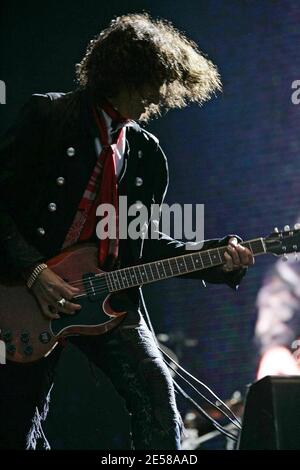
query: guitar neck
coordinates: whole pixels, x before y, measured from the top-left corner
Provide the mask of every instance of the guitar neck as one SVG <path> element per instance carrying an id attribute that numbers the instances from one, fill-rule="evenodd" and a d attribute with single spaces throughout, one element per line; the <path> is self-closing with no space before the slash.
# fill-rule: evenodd
<path id="1" fill-rule="evenodd" d="M 105 274 L 109 291 L 113 292 L 162 280 L 198 271 L 212 267 L 224 264 L 225 262 L 224 254 L 226 250 L 226 246 L 217 248 L 189 253 L 175 257 L 143 264 L 131 267 L 119 269 Z M 263 238 L 256 239 L 243 242 L 240 244 L 249 249 L 255 257 L 266 253 L 265 243 Z"/>

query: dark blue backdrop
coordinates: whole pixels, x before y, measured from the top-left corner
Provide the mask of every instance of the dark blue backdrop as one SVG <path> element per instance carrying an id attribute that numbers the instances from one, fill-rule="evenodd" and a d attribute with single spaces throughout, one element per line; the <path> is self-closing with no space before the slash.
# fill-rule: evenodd
<path id="1" fill-rule="evenodd" d="M 292 82 L 300 78 L 299 30 L 300 8 L 296 0 L 276 2 L 270 0 L 152 1 L 73 1 L 61 0 L 58 7 L 45 2 L 17 2 L 13 0 L 1 4 L 0 33 L 1 66 L 0 77 L 7 84 L 7 104 L 0 109 L 1 129 L 6 128 L 23 102 L 34 92 L 53 91 L 67 91 L 74 87 L 74 63 L 80 60 L 88 40 L 106 25 L 112 16 L 145 9 L 153 15 L 167 18 L 193 38 L 218 66 L 223 80 L 224 92 L 200 109 L 195 106 L 171 112 L 148 127 L 157 135 L 169 158 L 171 180 L 166 202 L 205 203 L 205 238 L 217 237 L 236 232 L 246 239 L 265 235 L 276 225 L 292 224 L 299 211 L 299 132 L 300 106 L 291 104 Z M 254 380 L 256 359 L 252 343 L 255 318 L 255 298 L 266 270 L 275 261 L 267 256 L 259 259 L 236 293 L 223 286 L 208 286 L 205 290 L 198 281 L 179 279 L 145 288 L 145 296 L 156 331 L 198 340 L 196 346 L 188 347 L 181 341 L 171 345 L 180 355 L 181 363 L 226 399 L 237 389 L 244 393 L 246 384 Z M 125 445 L 116 429 L 128 426 L 121 407 L 101 376 L 101 390 L 95 389 L 85 359 L 70 350 L 61 364 L 50 417 L 47 426 L 53 447 L 68 448 L 105 448 L 109 439 L 113 440 L 112 448 Z M 111 424 L 107 399 L 118 410 L 120 422 Z M 105 396 L 106 406 L 102 404 L 100 396 Z M 101 414 L 103 426 L 98 424 Z"/>

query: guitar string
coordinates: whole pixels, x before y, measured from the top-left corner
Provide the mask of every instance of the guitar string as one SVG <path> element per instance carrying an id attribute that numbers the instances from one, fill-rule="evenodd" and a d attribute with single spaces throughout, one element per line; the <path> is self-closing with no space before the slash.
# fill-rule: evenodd
<path id="1" fill-rule="evenodd" d="M 124 279 L 126 280 L 128 284 L 132 281 L 132 277 L 128 279 L 128 277 L 120 279 L 114 280 L 115 284 L 119 283 L 121 287 L 113 290 L 111 290 L 109 286 L 105 275 L 103 275 L 104 279 L 96 279 L 99 285 L 95 285 L 85 289 L 80 293 L 76 294 L 73 298 L 75 299 L 81 297 L 91 295 L 99 295 L 105 292 L 111 293 L 142 285 L 148 283 L 154 282 L 172 277 L 186 274 L 207 268 L 208 267 L 204 267 L 197 269 L 189 270 L 185 272 L 172 273 L 171 275 L 166 275 L 165 270 L 162 268 L 156 267 L 159 278 L 148 279 L 144 280 L 140 274 L 142 282 L 137 282 L 137 277 L 135 274 L 136 282 L 135 284 L 122 286 L 120 282 L 124 282 Z M 95 277 L 88 278 L 95 280 Z M 110 281 L 114 289 L 111 279 Z M 129 267 L 124 269 L 130 269 Z M 86 280 L 85 284 L 88 282 Z"/>
<path id="2" fill-rule="evenodd" d="M 110 275 L 118 276 L 118 272 L 122 277 L 121 279 L 122 283 L 125 280 L 130 282 L 134 277 L 136 280 L 139 275 L 144 281 L 143 275 L 149 276 L 146 271 L 145 275 L 145 268 L 143 274 L 140 273 L 136 274 L 128 273 L 129 269 L 141 268 L 146 265 L 140 265 L 138 266 L 133 266 L 114 271 L 107 272 L 99 275 L 87 277 L 81 280 L 79 280 L 68 282 L 68 285 L 73 286 L 79 285 L 79 287 L 84 286 L 91 283 L 91 280 L 98 281 L 103 280 L 100 278 L 106 278 Z M 156 266 L 156 270 L 159 275 L 158 281 L 161 277 L 161 273 L 165 277 L 171 277 L 192 272 L 217 266 L 217 264 L 211 264 L 207 266 L 203 266 L 183 271 L 179 271 L 177 266 L 169 267 L 168 265 L 167 270 L 172 272 L 169 274 L 165 274 L 166 270 L 165 267 Z M 109 281 L 116 283 L 120 283 L 120 279 L 117 277 L 114 279 L 109 279 Z M 175 268 L 179 272 L 173 272 Z M 221 261 L 218 265 L 222 265 Z M 121 274 L 125 273 L 125 277 Z"/>
<path id="3" fill-rule="evenodd" d="M 108 280 L 105 278 L 108 273 L 102 274 L 105 279 L 96 279 L 99 283 L 98 286 L 92 286 L 88 289 L 84 289 L 81 293 L 76 294 L 73 298 L 74 299 L 81 297 L 85 297 L 91 295 L 99 295 L 105 292 L 111 293 L 142 285 L 146 283 L 149 283 L 168 278 L 186 274 L 200 270 L 212 266 L 203 266 L 199 269 L 188 270 L 185 272 L 181 272 L 175 273 L 171 272 L 171 275 L 167 274 L 164 268 L 164 266 L 160 267 L 156 264 L 156 268 L 159 278 L 157 279 L 153 279 L 149 280 L 146 272 L 147 279 L 144 283 L 141 275 L 142 282 L 138 282 L 135 284 L 129 285 L 132 280 L 133 276 L 132 274 L 129 281 L 128 279 L 128 271 L 126 274 L 126 270 L 134 268 L 135 267 L 123 268 L 125 273 L 126 277 L 121 279 L 114 280 L 109 279 L 110 282 L 114 290 L 109 287 Z M 92 279 L 95 280 L 94 276 L 90 276 L 90 277 L 80 281 L 75 281 L 69 285 L 73 285 L 77 282 L 84 288 L 86 284 L 91 284 L 90 280 Z M 113 281 L 117 286 L 117 281 L 122 288 L 114 289 Z M 128 282 L 128 286 L 121 286 L 121 282 L 124 282 L 124 279 Z M 167 260 L 174 260 L 174 258 L 170 258 Z M 138 277 L 135 274 L 136 282 Z M 117 271 L 111 271 L 116 274 Z M 215 249 L 211 250 L 206 251 L 214 251 Z M 180 256 L 186 256 L 185 254 Z M 141 268 L 144 265 L 140 265 Z M 217 263 L 220 265 L 221 263 Z M 152 275 L 153 278 L 153 272 Z"/>
<path id="4" fill-rule="evenodd" d="M 144 282 L 139 283 L 122 287 L 117 289 L 111 290 L 108 284 L 105 274 L 103 275 L 104 279 L 97 279 L 100 285 L 94 287 L 92 286 L 88 289 L 83 287 L 82 292 L 77 294 L 73 296 L 71 300 L 76 300 L 76 299 L 84 297 L 100 295 L 104 293 L 108 295 L 112 293 L 128 289 L 133 287 L 137 287 L 142 285 L 160 280 L 178 276 L 179 275 L 186 274 L 200 270 L 206 268 L 204 267 L 198 269 L 194 269 L 191 271 L 187 271 L 184 273 L 179 272 L 170 276 L 166 275 L 165 271 L 161 268 L 156 267 L 159 277 L 158 279 L 154 279 L 150 280 L 148 279 Z M 91 277 L 87 278 L 95 280 L 95 277 Z M 257 253 L 254 255 L 262 254 L 265 252 Z M 121 286 L 119 278 L 118 282 Z M 82 284 L 85 283 L 81 280 Z M 129 267 L 124 269 L 130 269 Z M 89 281 L 85 281 L 86 284 Z M 162 275 L 160 278 L 160 273 Z"/>
<path id="5" fill-rule="evenodd" d="M 124 271 L 130 269 L 141 268 L 145 266 L 155 265 L 156 268 L 159 272 L 159 268 L 163 272 L 165 268 L 161 268 L 156 263 L 174 262 L 178 259 L 194 255 L 198 253 L 194 253 L 189 255 L 187 254 L 181 255 L 177 257 L 169 258 L 158 261 L 154 261 L 152 262 L 120 269 L 121 270 L 112 271 L 98 275 L 96 274 L 97 277 L 105 276 L 112 273 L 116 274 L 121 271 Z M 91 279 L 95 279 L 95 276 L 91 276 L 83 279 L 79 279 L 67 283 L 71 286 L 82 285 L 89 284 Z M 209 266 L 205 266 L 202 259 L 201 259 L 203 266 L 200 268 L 189 270 L 185 272 L 180 272 L 171 275 L 176 276 L 182 274 L 187 274 L 190 272 L 197 271 L 202 269 L 206 269 L 212 267 L 222 264 L 222 263 L 215 264 L 211 264 L 211 261 Z M 217 248 L 203 251 L 205 252 L 198 251 L 200 255 L 206 254 L 210 257 L 209 253 L 214 252 L 220 251 L 222 252 L 217 254 L 222 255 L 226 252 L 226 247 L 221 247 Z M 243 242 L 242 245 L 248 244 L 253 254 L 253 250 L 251 246 L 251 242 L 250 241 L 246 242 Z M 257 242 L 261 243 L 261 239 L 257 239 L 252 241 L 252 243 Z"/>
<path id="6" fill-rule="evenodd" d="M 81 293 L 76 294 L 72 299 L 75 299 L 81 297 L 85 297 L 91 295 L 99 295 L 106 292 L 108 294 L 120 291 L 150 283 L 186 274 L 198 271 L 197 269 L 192 271 L 188 271 L 184 273 L 177 273 L 170 276 L 166 276 L 163 270 L 159 271 L 160 276 L 159 278 L 155 278 L 151 280 L 147 279 L 142 282 L 138 282 L 134 284 L 126 286 L 125 285 L 117 289 L 111 290 L 106 280 L 101 280 L 102 282 L 96 286 L 83 289 Z M 119 279 L 118 282 L 121 286 Z"/>
<path id="7" fill-rule="evenodd" d="M 119 272 L 121 276 L 121 280 L 117 277 L 114 279 L 108 279 L 111 284 L 119 284 L 124 281 L 131 282 L 134 277 L 136 281 L 139 275 L 144 282 L 143 275 L 140 273 L 136 274 L 128 273 L 129 269 L 141 268 L 149 264 L 143 264 L 145 265 L 140 265 L 123 268 L 119 270 L 98 274 L 96 276 L 92 276 L 86 277 L 80 280 L 68 282 L 69 286 L 81 288 L 90 284 L 93 279 L 95 282 L 102 281 L 101 277 L 106 279 L 103 281 L 107 283 L 108 276 L 111 275 L 118 276 Z M 172 272 L 170 274 L 166 274 L 166 268 L 160 266 L 156 266 L 155 268 L 158 274 L 158 278 L 154 278 L 154 276 L 150 267 L 151 274 L 154 279 L 149 280 L 147 271 L 145 275 L 145 267 L 143 274 L 147 277 L 146 282 L 152 282 L 163 278 L 167 278 L 187 274 L 193 272 L 199 271 L 203 269 L 207 269 L 211 267 L 215 267 L 222 264 L 221 262 L 217 264 L 212 264 L 191 269 L 192 270 L 188 269 L 184 271 L 179 271 L 176 265 L 172 267 L 168 265 L 167 270 Z M 125 286 L 121 289 L 128 288 L 130 286 Z M 174 268 L 178 270 L 178 272 L 174 272 Z M 134 285 L 139 285 L 144 283 L 142 282 Z M 123 272 L 125 276 L 122 277 Z"/>
<path id="8" fill-rule="evenodd" d="M 128 273 L 126 270 L 139 268 L 144 268 L 148 266 L 155 267 L 159 274 L 164 273 L 166 268 L 168 271 L 171 270 L 171 276 L 174 276 L 182 274 L 187 274 L 190 272 L 217 266 L 222 264 L 222 262 L 218 262 L 217 264 L 212 264 L 210 261 L 210 264 L 206 266 L 202 260 L 202 267 L 193 268 L 192 270 L 180 271 L 176 273 L 172 272 L 174 268 L 178 270 L 179 269 L 177 263 L 175 264 L 175 260 L 181 257 L 177 257 L 175 258 L 170 258 L 159 261 L 154 261 L 150 263 L 141 264 L 141 265 L 132 266 L 113 271 L 97 274 L 94 276 L 85 277 L 84 279 L 68 282 L 69 286 L 84 285 L 90 283 L 91 280 L 96 278 L 105 277 L 108 275 L 112 274 L 116 275 L 123 272 L 128 280 Z M 191 260 L 187 260 L 187 264 L 194 264 Z M 133 274 L 129 273 L 129 278 L 131 281 Z M 167 265 L 165 266 L 158 266 L 157 262 L 158 263 Z M 116 282 L 120 282 L 118 278 Z M 172 267 L 171 263 L 175 265 Z M 136 278 L 137 276 L 135 273 L 134 275 Z M 169 266 L 165 263 L 168 262 Z M 169 278 L 169 275 L 165 276 Z M 189 256 L 187 255 L 181 255 L 184 256 Z M 139 273 L 140 277 L 142 275 Z"/>
<path id="9" fill-rule="evenodd" d="M 156 265 L 156 269 L 161 269 L 163 272 L 163 267 L 158 266 L 157 263 L 161 263 L 172 262 L 175 264 L 175 260 L 179 260 L 181 258 L 195 255 L 197 253 L 194 253 L 190 255 L 186 254 L 176 257 L 163 259 L 158 261 L 154 261 L 149 263 L 145 263 L 140 265 L 131 266 L 124 268 L 118 269 L 120 270 L 106 272 L 102 274 L 96 274 L 96 277 L 104 276 L 112 273 L 116 274 L 121 271 L 125 272 L 125 270 L 139 268 L 141 268 L 145 266 Z M 69 285 L 74 286 L 77 284 L 88 283 L 90 280 L 95 278 L 95 276 L 91 276 L 83 279 L 73 280 L 75 281 L 68 282 Z M 203 266 L 196 269 L 195 270 L 205 269 L 216 266 L 216 265 L 210 263 L 208 266 L 205 266 L 203 260 L 201 260 Z M 224 247 L 220 247 L 219 249 L 215 249 L 209 250 L 202 252 L 201 256 L 206 253 L 213 251 L 222 250 L 220 249 Z M 187 261 L 192 264 L 191 260 Z M 184 272 L 180 273 L 177 274 L 185 274 Z M 220 253 L 218 254 L 223 255 L 224 253 Z M 191 271 L 186 271 L 187 273 Z M 221 262 L 218 264 L 222 264 Z M 225 248 L 224 251 L 225 252 Z"/>
<path id="10" fill-rule="evenodd" d="M 98 283 L 88 288 L 84 286 L 82 292 L 77 294 L 72 298 L 82 297 L 83 293 L 92 294 L 96 295 L 106 291 L 110 293 L 128 289 L 134 287 L 174 277 L 190 273 L 199 271 L 202 269 L 206 269 L 207 267 L 202 268 L 190 270 L 183 272 L 172 273 L 171 275 L 166 275 L 164 270 L 161 268 L 157 268 L 158 278 L 148 279 L 143 279 L 140 274 L 142 280 L 143 281 L 139 282 L 135 274 L 135 280 L 133 284 L 126 286 L 123 277 L 121 280 L 117 278 L 114 282 L 116 285 L 117 283 L 122 287 L 113 290 L 110 290 L 107 279 L 95 279 L 95 277 L 89 277 Z M 129 279 L 127 276 L 125 280 L 126 280 L 128 284 L 132 281 L 132 275 Z M 121 281 L 125 285 L 121 286 Z M 89 286 L 92 283 L 88 282 Z M 111 279 L 110 281 L 111 285 L 112 283 Z M 103 277 L 107 278 L 105 275 Z M 87 282 L 84 283 L 87 284 Z"/>
<path id="11" fill-rule="evenodd" d="M 101 283 L 98 284 L 98 286 L 86 288 L 82 290 L 82 292 L 75 295 L 72 299 L 74 299 L 85 296 L 92 295 L 99 295 L 104 292 L 111 293 L 129 289 L 129 288 L 136 287 L 146 284 L 178 276 L 180 275 L 198 271 L 199 270 L 188 271 L 184 273 L 179 272 L 170 276 L 166 276 L 163 270 L 158 270 L 159 278 L 155 278 L 151 280 L 148 279 L 141 282 L 137 282 L 129 286 L 124 286 L 117 289 L 111 290 L 109 288 L 107 281 L 103 279 Z M 119 285 L 121 280 L 118 280 Z"/>

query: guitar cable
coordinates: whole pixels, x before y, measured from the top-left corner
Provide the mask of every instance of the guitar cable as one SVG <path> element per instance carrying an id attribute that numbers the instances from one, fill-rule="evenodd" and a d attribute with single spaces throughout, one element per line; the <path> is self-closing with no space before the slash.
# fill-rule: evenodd
<path id="1" fill-rule="evenodd" d="M 218 402 L 225 407 L 228 412 L 232 415 L 233 419 L 223 410 L 219 406 L 204 395 L 175 369 L 165 360 L 164 361 L 169 367 L 170 369 L 195 390 L 196 393 L 198 394 L 213 407 L 219 411 L 227 418 L 231 421 L 233 425 L 240 429 L 241 429 L 241 422 L 227 405 L 220 400 L 218 396 L 206 385 L 198 379 L 191 374 L 185 369 L 181 366 L 164 351 L 158 346 L 159 350 L 172 362 L 173 362 L 175 366 L 185 373 L 206 389 L 210 393 L 211 393 Z"/>
<path id="2" fill-rule="evenodd" d="M 236 442 L 238 441 L 238 438 L 233 434 L 229 432 L 219 423 L 206 412 L 201 406 L 180 387 L 177 382 L 173 379 L 173 382 L 176 390 L 186 399 L 193 404 L 194 407 L 206 418 L 211 422 L 216 429 L 218 431 L 222 434 L 223 434 L 227 437 Z"/>
<path id="3" fill-rule="evenodd" d="M 194 390 L 207 402 L 221 413 L 225 417 L 230 420 L 233 425 L 239 430 L 241 429 L 241 422 L 228 406 L 206 385 L 181 366 L 164 351 L 160 347 L 147 309 L 145 303 L 145 302 L 141 286 L 139 290 L 146 321 L 147 321 L 148 326 L 154 337 L 158 348 L 163 355 L 164 356 L 184 373 L 203 387 L 226 409 L 233 418 L 233 419 L 219 406 L 204 395 L 187 379 L 180 374 L 177 370 L 175 370 L 167 360 L 163 358 L 164 361 L 168 367 Z M 227 431 L 213 418 L 187 393 L 177 383 L 173 377 L 172 379 L 176 390 L 186 399 L 193 404 L 196 408 L 204 417 L 208 419 L 217 430 L 236 442 L 237 437 Z"/>
<path id="4" fill-rule="evenodd" d="M 209 415 L 209 413 L 203 408 L 191 397 L 185 392 L 173 378 L 173 382 L 176 388 L 179 392 L 182 395 L 195 406 L 202 415 L 210 421 L 217 430 L 221 432 L 224 431 L 224 434 L 234 440 L 237 440 L 236 436 L 235 436 L 224 429 L 222 425 Z M 238 423 L 237 419 L 233 420 L 230 416 L 210 400 L 206 397 L 194 386 L 181 374 L 171 366 L 168 362 L 164 360 L 164 361 L 173 372 L 185 382 L 198 394 L 207 402 L 213 407 L 219 411 L 239 430 L 242 429 Z M 183 369 L 186 373 L 185 369 Z"/>
<path id="5" fill-rule="evenodd" d="M 208 403 L 217 410 L 221 412 L 231 423 L 239 429 L 241 429 L 241 425 L 240 421 L 228 407 L 228 410 L 233 417 L 231 417 L 215 403 L 213 402 L 207 397 L 202 393 L 190 382 L 181 374 L 169 363 L 164 359 L 164 361 L 169 367 L 178 377 L 184 381 L 199 395 Z M 211 393 L 221 405 L 225 406 L 227 409 L 227 405 L 220 400 L 211 389 L 192 375 L 169 356 L 160 348 L 158 349 L 165 354 L 169 360 L 173 362 L 176 367 L 177 367 L 197 382 L 201 385 Z"/>

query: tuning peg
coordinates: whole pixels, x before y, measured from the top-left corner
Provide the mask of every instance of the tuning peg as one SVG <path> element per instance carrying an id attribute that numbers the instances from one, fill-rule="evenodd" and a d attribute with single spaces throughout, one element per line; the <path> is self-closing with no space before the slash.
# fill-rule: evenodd
<path id="1" fill-rule="evenodd" d="M 284 227 L 284 231 L 287 232 L 291 231 L 290 230 L 290 226 L 289 225 L 285 225 Z"/>
<path id="2" fill-rule="evenodd" d="M 300 228 L 300 223 L 296 223 L 294 226 L 295 231 L 296 230 L 299 230 Z"/>
<path id="3" fill-rule="evenodd" d="M 282 257 L 282 261 L 284 262 L 288 261 L 288 257 L 285 253 Z"/>
<path id="4" fill-rule="evenodd" d="M 274 229 L 274 233 L 279 233 L 279 231 L 278 227 L 275 227 Z"/>

